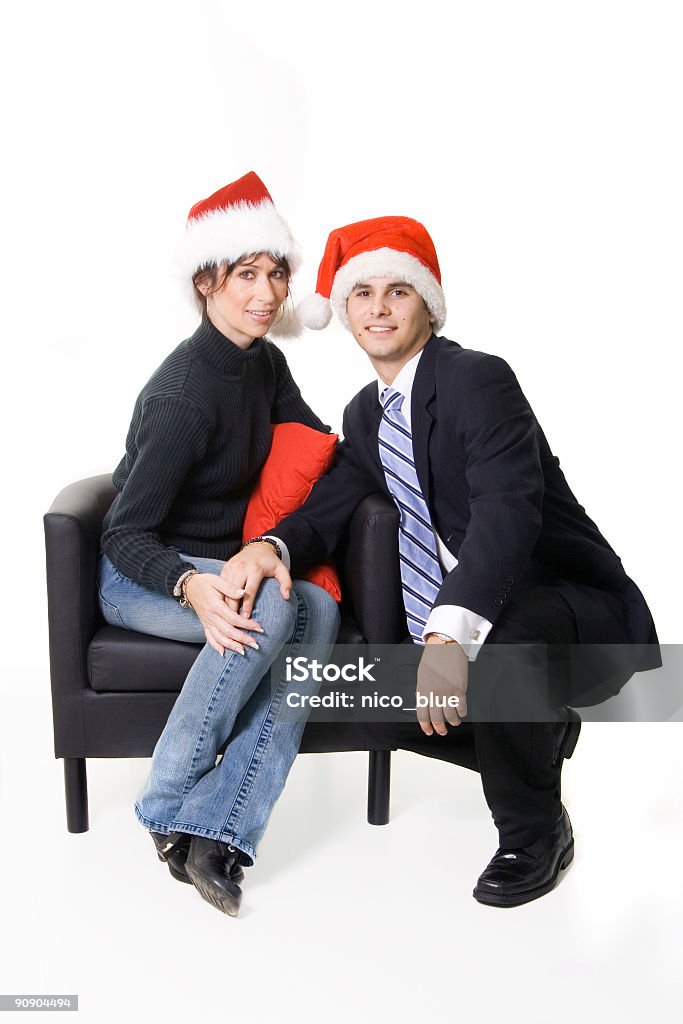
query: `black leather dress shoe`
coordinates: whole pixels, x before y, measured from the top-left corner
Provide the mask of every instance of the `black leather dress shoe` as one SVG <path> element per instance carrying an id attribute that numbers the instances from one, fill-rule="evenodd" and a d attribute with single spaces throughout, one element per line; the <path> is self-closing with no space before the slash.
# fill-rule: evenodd
<path id="1" fill-rule="evenodd" d="M 472 895 L 481 903 L 504 907 L 515 906 L 529 902 L 551 891 L 559 880 L 560 872 L 570 864 L 574 855 L 574 842 L 571 824 L 564 806 L 561 816 L 554 828 L 540 837 L 527 847 L 510 849 L 500 847 L 478 880 Z"/>
<path id="2" fill-rule="evenodd" d="M 167 863 L 170 873 L 176 880 L 189 884 L 193 884 L 185 867 L 192 836 L 187 833 L 171 833 L 167 835 L 158 832 L 150 831 L 160 861 Z M 239 883 L 244 879 L 244 872 L 241 866 L 236 863 L 231 870 L 231 877 L 234 882 Z"/>
<path id="3" fill-rule="evenodd" d="M 202 897 L 218 909 L 230 916 L 237 916 L 242 894 L 240 887 L 231 877 L 231 872 L 237 861 L 238 851 L 232 846 L 199 836 L 192 836 L 186 863 L 186 871 L 195 887 Z"/>

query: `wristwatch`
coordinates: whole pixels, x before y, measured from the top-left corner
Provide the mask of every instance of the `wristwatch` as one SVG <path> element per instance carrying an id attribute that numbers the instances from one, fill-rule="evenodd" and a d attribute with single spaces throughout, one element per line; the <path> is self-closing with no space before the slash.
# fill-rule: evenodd
<path id="1" fill-rule="evenodd" d="M 431 637 L 435 637 L 442 641 L 443 644 L 457 643 L 459 642 L 447 635 L 439 632 L 429 632 L 425 637 L 425 641 Z"/>

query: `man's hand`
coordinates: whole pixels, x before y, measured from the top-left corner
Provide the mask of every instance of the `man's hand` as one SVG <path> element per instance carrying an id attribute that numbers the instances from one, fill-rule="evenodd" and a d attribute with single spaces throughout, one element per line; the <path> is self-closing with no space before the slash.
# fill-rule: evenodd
<path id="1" fill-rule="evenodd" d="M 292 584 L 290 573 L 275 551 L 273 545 L 267 542 L 259 542 L 250 545 L 231 558 L 223 567 L 221 577 L 232 591 L 243 590 L 244 594 L 241 600 L 241 614 L 248 619 L 251 615 L 258 588 L 265 577 L 275 577 L 280 583 L 280 591 L 283 598 L 289 600 Z M 231 598 L 228 602 L 232 611 L 239 611 L 240 601 Z"/>
<path id="2" fill-rule="evenodd" d="M 426 641 L 417 675 L 416 701 L 417 717 L 422 731 L 429 736 L 435 732 L 442 736 L 447 734 L 446 722 L 456 727 L 467 713 L 468 657 L 458 642 L 446 643 L 430 635 Z"/>
<path id="3" fill-rule="evenodd" d="M 185 585 L 185 591 L 188 601 L 202 623 L 208 642 L 222 657 L 225 649 L 233 650 L 244 656 L 244 645 L 258 649 L 258 644 L 252 635 L 244 630 L 262 633 L 263 629 L 260 625 L 249 617 L 240 616 L 235 609 L 230 607 L 229 602 L 239 604 L 240 596 L 239 591 L 231 587 L 218 575 L 211 573 L 196 573 L 189 577 Z"/>

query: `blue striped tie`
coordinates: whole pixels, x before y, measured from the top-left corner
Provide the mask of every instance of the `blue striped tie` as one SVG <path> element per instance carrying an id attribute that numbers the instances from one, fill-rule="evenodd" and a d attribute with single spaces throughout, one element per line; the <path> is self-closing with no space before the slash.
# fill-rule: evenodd
<path id="1" fill-rule="evenodd" d="M 414 642 L 423 644 L 422 633 L 443 581 L 443 576 L 437 556 L 436 544 L 428 510 L 420 486 L 415 467 L 411 432 L 407 422 L 400 410 L 405 396 L 389 386 L 382 394 L 383 414 L 378 433 L 379 452 L 389 490 L 398 508 L 400 517 L 399 536 L 399 554 L 404 603 L 409 630 Z"/>

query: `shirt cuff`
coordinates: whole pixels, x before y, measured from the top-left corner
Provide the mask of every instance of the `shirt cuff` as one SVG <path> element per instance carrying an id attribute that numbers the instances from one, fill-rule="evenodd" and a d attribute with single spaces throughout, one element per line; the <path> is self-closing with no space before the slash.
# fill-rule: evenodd
<path id="1" fill-rule="evenodd" d="M 450 637 L 462 646 L 470 661 L 475 661 L 478 654 L 492 627 L 492 622 L 461 606 L 442 605 L 432 609 L 422 635 L 423 640 L 427 634 L 435 632 L 442 633 Z"/>
<path id="2" fill-rule="evenodd" d="M 289 551 L 287 545 L 279 538 L 275 535 L 261 535 L 266 539 L 273 540 L 280 548 L 282 555 L 282 560 L 289 572 L 291 568 L 291 561 Z"/>

